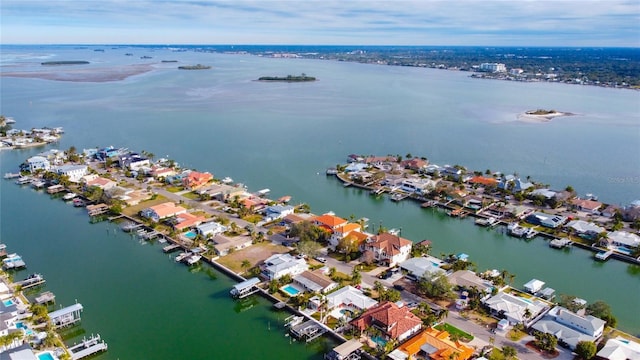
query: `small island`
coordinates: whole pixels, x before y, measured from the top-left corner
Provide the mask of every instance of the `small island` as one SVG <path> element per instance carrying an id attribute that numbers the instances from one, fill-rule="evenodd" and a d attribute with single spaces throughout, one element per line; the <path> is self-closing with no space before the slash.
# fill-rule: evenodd
<path id="1" fill-rule="evenodd" d="M 193 65 L 179 66 L 178 69 L 183 70 L 204 70 L 209 69 L 212 67 L 210 66 L 199 64 L 196 65 Z"/>
<path id="2" fill-rule="evenodd" d="M 165 63 L 176 63 L 179 61 L 175 60 L 163 60 L 160 62 Z"/>
<path id="3" fill-rule="evenodd" d="M 43 62 L 40 64 L 46 66 L 59 65 L 81 65 L 90 64 L 90 62 L 88 61 L 48 61 L 47 62 Z"/>
<path id="4" fill-rule="evenodd" d="M 285 77 L 271 76 L 267 76 L 261 77 L 257 80 L 259 81 L 275 81 L 296 82 L 301 82 L 316 81 L 315 77 L 308 76 L 304 73 L 298 76 L 288 75 Z"/>
<path id="5" fill-rule="evenodd" d="M 522 114 L 518 115 L 518 119 L 526 121 L 547 122 L 557 117 L 568 116 L 575 115 L 568 112 L 562 112 L 555 110 L 537 109 L 535 110 L 529 110 Z"/>

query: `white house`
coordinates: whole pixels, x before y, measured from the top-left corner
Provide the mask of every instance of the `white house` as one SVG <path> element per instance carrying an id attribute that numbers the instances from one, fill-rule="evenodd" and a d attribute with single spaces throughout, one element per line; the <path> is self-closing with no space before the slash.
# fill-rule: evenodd
<path id="1" fill-rule="evenodd" d="M 582 220 L 574 220 L 569 222 L 565 227 L 570 228 L 580 234 L 590 234 L 597 235 L 607 230 L 593 223 Z"/>
<path id="2" fill-rule="evenodd" d="M 429 179 L 417 178 L 410 178 L 402 181 L 400 185 L 400 189 L 407 192 L 422 195 L 426 194 L 436 188 L 437 182 L 433 180 Z"/>
<path id="3" fill-rule="evenodd" d="M 218 234 L 224 233 L 227 229 L 226 227 L 216 222 L 206 222 L 196 226 L 196 231 L 200 234 L 205 237 L 209 236 L 214 236 Z"/>
<path id="4" fill-rule="evenodd" d="M 300 274 L 308 269 L 308 265 L 304 259 L 292 256 L 286 253 L 284 254 L 275 254 L 265 260 L 264 263 L 262 274 L 270 280 L 274 280 L 286 275 L 294 276 Z"/>
<path id="5" fill-rule="evenodd" d="M 51 165 L 48 159 L 42 156 L 34 156 L 27 159 L 27 164 L 29 168 L 30 172 L 34 172 L 38 170 L 42 170 L 47 171 L 51 168 Z"/>
<path id="6" fill-rule="evenodd" d="M 610 244 L 618 246 L 623 246 L 629 248 L 634 248 L 640 246 L 640 236 L 635 234 L 623 231 L 615 231 L 607 234 Z"/>
<path id="7" fill-rule="evenodd" d="M 511 325 L 515 325 L 519 323 L 525 323 L 534 318 L 549 307 L 546 304 L 538 300 L 533 300 L 526 299 L 502 292 L 484 301 L 484 305 L 489 309 L 492 315 L 502 318 L 507 319 Z M 529 315 L 527 318 L 527 308 Z"/>
<path id="8" fill-rule="evenodd" d="M 439 267 L 443 264 L 442 260 L 429 256 L 425 257 L 417 257 L 408 259 L 399 263 L 400 268 L 406 271 L 410 274 L 417 279 L 423 277 L 427 277 L 434 276 L 440 274 L 444 274 L 446 271 Z"/>
<path id="9" fill-rule="evenodd" d="M 532 328 L 544 333 L 550 333 L 556 336 L 560 342 L 567 344 L 571 349 L 575 349 L 578 342 L 583 341 L 589 341 L 594 342 L 602 336 L 606 322 L 590 315 L 582 316 L 572 312 L 565 308 L 559 306 L 554 308 L 541 319 L 532 325 Z"/>
<path id="10" fill-rule="evenodd" d="M 64 175 L 68 177 L 70 182 L 80 182 L 83 176 L 87 175 L 88 167 L 85 165 L 63 165 L 55 168 L 55 172 L 60 175 Z"/>
<path id="11" fill-rule="evenodd" d="M 390 266 L 394 266 L 398 263 L 406 260 L 410 254 L 413 242 L 411 241 L 389 233 L 384 233 L 371 237 L 363 246 L 363 251 L 371 251 L 374 255 L 374 259 L 378 262 Z"/>
<path id="12" fill-rule="evenodd" d="M 534 294 L 540 291 L 545 284 L 546 283 L 542 281 L 537 279 L 533 279 L 523 285 L 523 287 L 526 291 L 532 294 Z"/>
<path id="13" fill-rule="evenodd" d="M 309 292 L 318 293 L 326 293 L 336 288 L 338 284 L 322 273 L 321 269 L 313 271 L 305 271 L 300 274 L 293 277 L 293 282 L 297 284 Z"/>
<path id="14" fill-rule="evenodd" d="M 377 304 L 377 301 L 368 297 L 361 291 L 351 286 L 346 286 L 336 291 L 331 293 L 326 296 L 327 304 L 327 310 L 331 310 L 335 308 L 354 308 L 358 310 L 365 310 L 370 308 Z"/>
<path id="15" fill-rule="evenodd" d="M 619 360 L 640 359 L 640 343 L 635 342 L 619 336 L 618 338 L 608 340 L 605 345 L 596 355 L 598 359 Z"/>

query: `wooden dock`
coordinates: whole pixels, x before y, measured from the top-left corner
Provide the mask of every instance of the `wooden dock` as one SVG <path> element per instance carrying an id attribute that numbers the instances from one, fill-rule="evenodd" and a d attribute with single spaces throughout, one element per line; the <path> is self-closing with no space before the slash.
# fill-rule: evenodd
<path id="1" fill-rule="evenodd" d="M 79 359 L 95 354 L 99 352 L 106 351 L 108 348 L 107 344 L 102 340 L 99 334 L 96 336 L 92 336 L 88 339 L 84 339 L 81 343 L 75 345 L 68 348 L 69 351 L 73 360 Z"/>
<path id="2" fill-rule="evenodd" d="M 173 244 L 163 247 L 163 252 L 165 253 L 169 253 L 177 250 L 181 248 L 181 245 L 177 244 Z"/>
<path id="3" fill-rule="evenodd" d="M 109 211 L 109 206 L 103 203 L 95 205 L 90 205 L 86 206 L 87 211 L 89 216 L 95 216 L 103 214 Z"/>
<path id="4" fill-rule="evenodd" d="M 316 321 L 312 319 L 300 324 L 291 327 L 290 331 L 296 338 L 300 339 L 304 339 L 306 342 L 310 342 L 315 339 L 323 335 L 327 331 L 316 322 Z"/>
<path id="5" fill-rule="evenodd" d="M 51 302 L 55 302 L 55 296 L 52 292 L 48 291 L 42 293 L 34 299 L 37 304 L 46 304 Z"/>

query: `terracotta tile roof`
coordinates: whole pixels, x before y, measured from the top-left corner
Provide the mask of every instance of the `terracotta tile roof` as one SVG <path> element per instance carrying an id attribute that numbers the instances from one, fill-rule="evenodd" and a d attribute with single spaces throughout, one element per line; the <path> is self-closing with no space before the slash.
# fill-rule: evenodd
<path id="1" fill-rule="evenodd" d="M 579 207 L 583 209 L 592 211 L 597 209 L 603 205 L 601 202 L 590 200 L 576 199 L 571 200 L 571 204 L 577 207 Z"/>
<path id="2" fill-rule="evenodd" d="M 410 246 L 414 243 L 412 241 L 402 238 L 398 236 L 387 233 L 383 233 L 378 235 L 377 235 L 372 238 L 373 241 L 369 244 L 369 246 L 384 250 L 386 254 L 391 255 L 396 255 L 400 253 L 400 248 L 406 246 Z"/>
<path id="3" fill-rule="evenodd" d="M 368 238 L 368 235 L 364 233 L 356 231 L 353 231 L 347 235 L 346 238 L 354 239 L 358 245 L 360 245 L 365 242 Z"/>
<path id="4" fill-rule="evenodd" d="M 178 206 L 171 202 L 166 202 L 150 207 L 159 217 L 159 218 L 163 218 L 168 217 L 182 213 L 186 213 L 186 209 L 182 207 Z"/>
<path id="5" fill-rule="evenodd" d="M 456 342 L 449 340 L 449 333 L 445 331 L 440 331 L 433 328 L 429 328 L 422 331 L 422 332 L 403 343 L 398 349 L 410 355 L 414 355 L 418 353 L 423 345 L 427 344 L 437 350 L 428 356 L 433 360 L 449 360 L 452 353 L 458 353 L 457 360 L 467 360 L 473 355 L 474 349 L 457 341 Z"/>
<path id="6" fill-rule="evenodd" d="M 373 307 L 367 310 L 359 317 L 352 322 L 353 325 L 363 330 L 375 323 L 389 330 L 385 333 L 391 338 L 396 339 L 410 330 L 422 324 L 422 321 L 406 307 L 398 307 L 394 302 L 384 302 Z"/>
<path id="7" fill-rule="evenodd" d="M 205 217 L 191 214 L 187 213 L 182 214 L 178 215 L 178 221 L 179 221 L 174 227 L 178 230 L 182 230 L 191 227 L 196 226 L 203 222 L 205 219 Z"/>
<path id="8" fill-rule="evenodd" d="M 497 179 L 488 177 L 479 176 L 475 176 L 469 180 L 470 183 L 481 184 L 487 186 L 497 185 L 498 183 Z"/>
<path id="9" fill-rule="evenodd" d="M 325 225 L 333 229 L 337 227 L 347 223 L 347 220 L 341 218 L 333 215 L 327 214 L 323 214 L 325 215 L 318 216 L 312 219 L 316 222 Z"/>
<path id="10" fill-rule="evenodd" d="M 361 229 L 361 227 L 359 224 L 353 223 L 347 223 L 347 224 L 337 227 L 335 230 L 342 233 L 348 233 L 352 231 L 357 231 Z"/>
<path id="11" fill-rule="evenodd" d="M 205 184 L 209 181 L 213 179 L 213 175 L 209 173 L 201 173 L 196 171 L 192 171 L 183 179 L 183 183 L 185 187 L 190 188 L 195 188 L 201 186 Z"/>

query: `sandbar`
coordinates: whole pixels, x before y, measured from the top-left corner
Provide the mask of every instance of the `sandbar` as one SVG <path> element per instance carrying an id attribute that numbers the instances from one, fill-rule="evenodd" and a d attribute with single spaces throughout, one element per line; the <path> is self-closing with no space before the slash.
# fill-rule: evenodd
<path id="1" fill-rule="evenodd" d="M 568 112 L 562 112 L 556 111 L 543 114 L 533 114 L 528 111 L 528 112 L 521 113 L 517 115 L 517 119 L 520 121 L 533 123 L 548 122 L 557 117 L 571 116 L 576 114 Z"/>
<path id="2" fill-rule="evenodd" d="M 39 71 L 24 71 L 4 72 L 0 73 L 2 77 L 12 77 L 33 78 L 60 81 L 83 82 L 107 82 L 123 80 L 131 76 L 142 74 L 150 71 L 154 69 L 153 65 L 145 64 L 136 64 L 132 65 L 116 67 L 94 68 L 70 69 L 62 69 Z"/>

